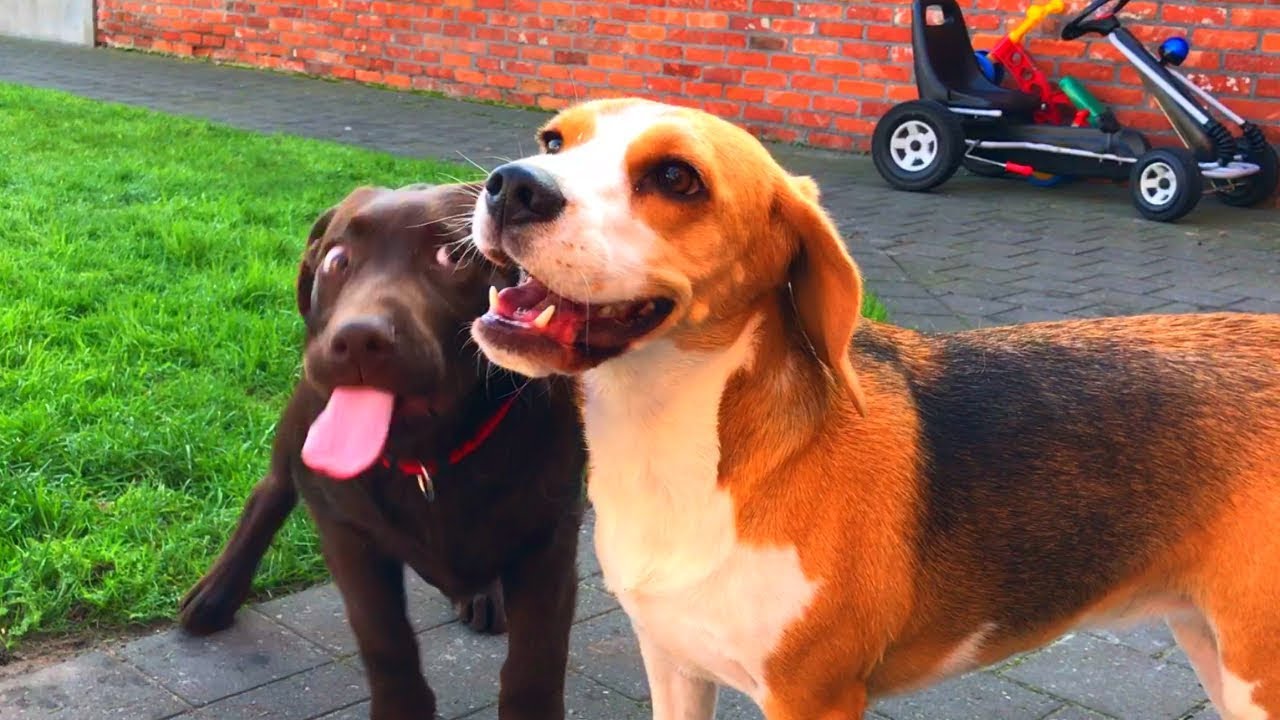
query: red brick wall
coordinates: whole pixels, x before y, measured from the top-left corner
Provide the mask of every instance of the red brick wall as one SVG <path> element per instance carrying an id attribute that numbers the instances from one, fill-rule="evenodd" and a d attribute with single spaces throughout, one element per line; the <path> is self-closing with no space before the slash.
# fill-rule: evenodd
<path id="1" fill-rule="evenodd" d="M 747 126 L 768 138 L 842 149 L 865 148 L 875 122 L 893 102 L 913 97 L 909 0 L 261 0 L 98 0 L 100 43 L 144 49 L 552 109 L 580 98 L 635 94 L 699 106 Z M 1277 0 L 1136 0 L 1127 7 L 1131 29 L 1148 42 L 1175 32 L 1189 36 L 1195 50 L 1185 67 L 1242 115 L 1268 126 L 1272 139 L 1280 141 L 1280 10 Z M 1124 110 L 1121 118 L 1139 128 L 1167 132 L 1168 125 L 1144 96 L 1135 71 L 1116 62 L 1118 56 L 1107 43 L 1062 42 L 1049 25 L 1032 33 L 1029 47 L 1042 63 L 1084 81 L 1098 97 Z M 975 47 L 988 47 L 1021 15 L 1030 0 L 963 0 Z M 1069 8 L 1082 6 L 1085 0 L 1068 0 Z"/>

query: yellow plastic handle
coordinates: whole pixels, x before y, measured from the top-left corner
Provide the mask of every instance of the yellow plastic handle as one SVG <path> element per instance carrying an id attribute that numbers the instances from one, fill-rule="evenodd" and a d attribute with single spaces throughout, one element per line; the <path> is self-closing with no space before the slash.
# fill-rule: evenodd
<path id="1" fill-rule="evenodd" d="M 1065 9 L 1064 0 L 1050 0 L 1044 5 L 1033 5 L 1026 11 L 1026 17 L 1010 34 L 1010 38 L 1013 42 L 1021 43 L 1024 35 L 1041 22 L 1049 15 L 1062 13 Z"/>

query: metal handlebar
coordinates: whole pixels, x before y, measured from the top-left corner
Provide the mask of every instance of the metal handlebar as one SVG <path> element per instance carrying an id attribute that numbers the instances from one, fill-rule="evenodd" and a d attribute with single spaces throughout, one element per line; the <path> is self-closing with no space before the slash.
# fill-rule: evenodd
<path id="1" fill-rule="evenodd" d="M 1089 33 L 1095 33 L 1104 36 L 1108 35 L 1121 25 L 1115 16 L 1131 0 L 1094 0 L 1083 11 L 1064 26 L 1061 32 L 1062 40 L 1073 40 Z M 1106 15 L 1096 19 L 1089 19 L 1096 13 L 1105 6 L 1114 3 L 1114 5 Z"/>

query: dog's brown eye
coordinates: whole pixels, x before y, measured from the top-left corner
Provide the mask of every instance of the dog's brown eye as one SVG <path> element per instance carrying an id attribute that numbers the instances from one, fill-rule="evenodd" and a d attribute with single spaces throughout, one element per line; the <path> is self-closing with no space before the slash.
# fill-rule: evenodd
<path id="1" fill-rule="evenodd" d="M 655 174 L 656 185 L 664 192 L 671 195 L 689 196 L 700 192 L 703 188 L 702 183 L 696 171 L 688 165 L 682 162 L 667 162 L 657 167 Z"/>
<path id="2" fill-rule="evenodd" d="M 321 273 L 328 274 L 335 272 L 342 272 L 348 267 L 349 261 L 346 250 L 344 246 L 339 245 L 331 248 L 326 254 L 321 264 Z"/>
<path id="3" fill-rule="evenodd" d="M 542 140 L 548 154 L 556 154 L 563 148 L 563 138 L 559 133 L 551 131 L 543 134 Z"/>

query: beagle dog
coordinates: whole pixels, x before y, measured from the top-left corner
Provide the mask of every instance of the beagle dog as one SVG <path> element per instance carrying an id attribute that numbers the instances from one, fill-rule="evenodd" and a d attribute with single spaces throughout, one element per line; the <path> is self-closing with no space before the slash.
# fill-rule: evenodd
<path id="1" fill-rule="evenodd" d="M 752 697 L 769 720 L 856 720 L 878 696 L 911 690 L 1039 646 L 1078 626 L 1159 617 L 1168 621 L 1221 715 L 1228 720 L 1280 720 L 1280 315 L 1213 314 L 1064 321 L 931 335 L 859 319 L 861 278 L 810 179 L 787 174 L 750 133 L 705 113 L 634 98 L 583 103 L 558 114 L 538 134 L 543 153 L 502 166 L 490 174 L 473 216 L 474 243 L 487 257 L 522 268 L 520 284 L 491 294 L 489 311 L 472 324 L 472 337 L 495 363 L 528 376 L 577 375 L 589 455 L 589 495 L 597 514 L 595 542 L 605 579 L 633 621 L 658 720 L 706 720 L 714 715 L 718 685 L 729 685 Z"/>

